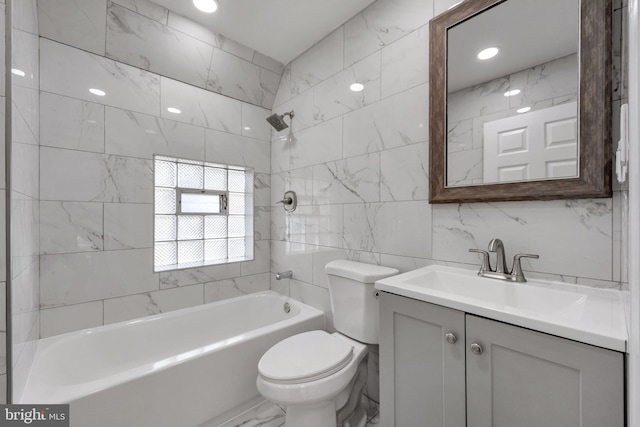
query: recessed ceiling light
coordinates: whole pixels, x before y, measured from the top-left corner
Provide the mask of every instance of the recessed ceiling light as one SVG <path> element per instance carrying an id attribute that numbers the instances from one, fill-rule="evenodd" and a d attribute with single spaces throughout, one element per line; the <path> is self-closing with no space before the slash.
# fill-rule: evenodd
<path id="1" fill-rule="evenodd" d="M 168 110 L 167 111 L 174 114 L 179 114 L 182 112 L 178 108 L 170 107 L 166 109 Z"/>
<path id="2" fill-rule="evenodd" d="M 499 52 L 499 48 L 495 47 L 491 47 L 485 49 L 481 51 L 477 54 L 477 58 L 481 60 L 484 60 L 492 58 L 498 54 Z"/>
<path id="3" fill-rule="evenodd" d="M 519 89 L 515 89 L 505 92 L 504 95 L 505 97 L 509 97 L 517 95 L 521 92 Z"/>
<path id="4" fill-rule="evenodd" d="M 95 124 L 98 122 L 95 120 L 90 119 L 86 121 L 91 124 Z"/>
<path id="5" fill-rule="evenodd" d="M 218 8 L 217 2 L 214 0 L 193 0 L 193 4 L 194 4 L 196 8 L 205 13 L 211 13 L 215 12 Z"/>
<path id="6" fill-rule="evenodd" d="M 20 70 L 21 69 L 12 68 L 11 70 L 12 74 L 22 77 L 24 77 L 26 75 L 24 71 Z"/>
<path id="7" fill-rule="evenodd" d="M 106 94 L 107 93 L 99 89 L 95 88 L 90 88 L 89 91 L 91 93 L 98 96 L 105 96 Z"/>
<path id="8" fill-rule="evenodd" d="M 245 125 L 244 130 L 248 131 L 252 129 L 250 128 L 252 127 L 246 126 Z"/>
<path id="9" fill-rule="evenodd" d="M 149 134 L 156 134 L 156 131 L 151 129 L 146 129 L 145 132 Z"/>
<path id="10" fill-rule="evenodd" d="M 364 89 L 364 85 L 360 83 L 354 83 L 350 85 L 350 90 L 355 91 L 353 92 L 358 92 L 363 90 Z"/>
<path id="11" fill-rule="evenodd" d="M 518 108 L 517 113 L 522 113 L 520 114 L 528 112 L 531 110 L 531 107 L 524 107 L 519 109 Z"/>

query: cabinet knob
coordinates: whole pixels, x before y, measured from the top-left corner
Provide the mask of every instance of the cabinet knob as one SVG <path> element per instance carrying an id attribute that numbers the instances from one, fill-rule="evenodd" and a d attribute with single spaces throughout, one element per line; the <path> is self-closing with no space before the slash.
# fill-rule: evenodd
<path id="1" fill-rule="evenodd" d="M 473 354 L 479 355 L 483 353 L 483 349 L 480 344 L 474 343 L 472 345 L 471 343 L 470 349 Z"/>
<path id="2" fill-rule="evenodd" d="M 447 333 L 445 336 L 446 341 L 450 344 L 454 344 L 457 342 L 457 338 L 455 334 L 451 333 Z"/>

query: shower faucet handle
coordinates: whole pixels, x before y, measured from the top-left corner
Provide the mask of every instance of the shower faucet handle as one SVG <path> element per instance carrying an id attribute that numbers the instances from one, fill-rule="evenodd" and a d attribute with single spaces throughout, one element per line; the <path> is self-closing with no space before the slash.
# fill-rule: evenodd
<path id="1" fill-rule="evenodd" d="M 297 196 L 295 192 L 290 190 L 290 191 L 285 192 L 284 196 L 282 200 L 276 202 L 276 204 L 282 204 L 286 212 L 294 212 L 297 206 Z"/>

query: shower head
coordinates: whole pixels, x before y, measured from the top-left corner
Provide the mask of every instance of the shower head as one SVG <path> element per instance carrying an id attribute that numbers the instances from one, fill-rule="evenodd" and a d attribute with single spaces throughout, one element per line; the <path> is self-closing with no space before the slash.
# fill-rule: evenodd
<path id="1" fill-rule="evenodd" d="M 265 119 L 273 126 L 275 130 L 279 132 L 289 127 L 284 120 L 284 116 L 289 116 L 292 121 L 294 114 L 293 110 L 280 115 L 275 113 Z"/>
<path id="2" fill-rule="evenodd" d="M 279 115 L 276 113 L 274 113 L 266 119 L 271 125 L 275 130 L 279 132 L 289 127 L 285 122 L 284 120 L 284 116 L 283 115 Z"/>

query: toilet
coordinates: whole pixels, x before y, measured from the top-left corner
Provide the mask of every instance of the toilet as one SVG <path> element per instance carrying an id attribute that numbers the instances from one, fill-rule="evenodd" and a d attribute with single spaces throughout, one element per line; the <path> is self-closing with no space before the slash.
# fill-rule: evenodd
<path id="1" fill-rule="evenodd" d="M 379 344 L 379 313 L 377 293 L 373 282 L 399 273 L 397 269 L 345 260 L 336 260 L 327 264 L 325 270 L 328 276 L 329 288 L 334 325 L 337 332 L 332 334 L 319 330 L 302 333 L 285 339 L 274 345 L 263 355 L 258 364 L 257 388 L 264 398 L 286 408 L 285 427 L 334 427 L 341 425 L 352 427 L 365 426 L 366 415 L 360 403 L 367 373 L 365 357 L 368 352 L 367 344 Z"/>

